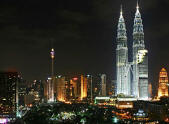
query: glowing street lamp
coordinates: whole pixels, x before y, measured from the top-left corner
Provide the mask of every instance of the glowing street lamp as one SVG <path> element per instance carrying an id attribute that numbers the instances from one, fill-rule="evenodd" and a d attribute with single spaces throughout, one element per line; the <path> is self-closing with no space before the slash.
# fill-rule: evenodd
<path id="1" fill-rule="evenodd" d="M 87 123 L 86 122 L 86 118 L 82 118 L 80 122 L 83 124 Z"/>
<path id="2" fill-rule="evenodd" d="M 118 118 L 116 117 L 113 118 L 113 123 L 118 123 Z"/>

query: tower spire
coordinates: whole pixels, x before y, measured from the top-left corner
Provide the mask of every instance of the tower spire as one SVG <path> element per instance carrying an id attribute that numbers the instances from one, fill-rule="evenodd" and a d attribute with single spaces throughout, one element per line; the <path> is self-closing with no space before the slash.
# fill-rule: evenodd
<path id="1" fill-rule="evenodd" d="M 120 17 L 123 17 L 123 12 L 122 5 L 121 3 L 120 15 Z"/>
<path id="2" fill-rule="evenodd" d="M 118 32 L 117 30 L 118 34 L 117 32 L 118 37 L 117 35 L 118 39 L 120 37 L 126 37 L 126 28 L 124 19 L 123 15 L 122 4 L 120 10 L 120 15 L 118 25 Z"/>
<path id="3" fill-rule="evenodd" d="M 139 7 L 138 0 L 137 0 L 136 11 L 134 21 L 134 29 L 133 33 L 145 33 L 143 31 L 143 27 L 141 15 L 139 9 Z"/>
<path id="4" fill-rule="evenodd" d="M 139 9 L 139 5 L 138 0 L 137 0 L 136 11 L 136 15 L 140 15 Z"/>
<path id="5" fill-rule="evenodd" d="M 136 8 L 139 9 L 139 7 L 138 0 L 137 0 L 137 4 Z"/>

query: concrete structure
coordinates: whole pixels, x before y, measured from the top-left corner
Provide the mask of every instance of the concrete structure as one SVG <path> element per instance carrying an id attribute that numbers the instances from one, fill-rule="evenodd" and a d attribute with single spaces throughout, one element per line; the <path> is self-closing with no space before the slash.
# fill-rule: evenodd
<path id="1" fill-rule="evenodd" d="M 107 75 L 103 74 L 101 76 L 101 96 L 106 96 L 106 76 Z"/>
<path id="2" fill-rule="evenodd" d="M 135 15 L 133 31 L 133 81 L 131 86 L 134 86 L 130 89 L 132 89 L 132 95 L 140 99 L 148 99 L 148 54 L 147 56 L 148 51 L 145 49 L 144 38 L 144 34 L 142 21 L 140 12 L 139 11 L 139 7 L 137 3 L 137 7 Z"/>
<path id="3" fill-rule="evenodd" d="M 49 77 L 46 83 L 47 83 L 47 101 L 50 102 L 54 102 L 54 79 L 55 78 Z"/>
<path id="4" fill-rule="evenodd" d="M 116 71 L 117 77 L 117 83 L 116 87 L 117 85 L 116 95 L 119 94 L 130 95 L 130 81 L 128 80 L 129 78 L 129 66 L 130 68 L 128 61 L 128 53 L 127 40 L 127 36 L 125 22 L 123 16 L 122 8 L 121 6 L 120 16 L 118 24 L 117 35 L 117 40 L 116 57 L 116 69 L 117 73 Z"/>
<path id="5" fill-rule="evenodd" d="M 92 92 L 93 98 L 100 96 L 102 96 L 102 97 L 107 95 L 108 94 L 107 91 L 107 79 L 106 74 L 95 74 L 97 75 L 93 75 L 91 76 L 93 77 L 88 79 L 89 85 L 92 84 Z M 112 84 L 108 85 L 111 87 L 108 89 L 111 89 Z"/>
<path id="6" fill-rule="evenodd" d="M 133 33 L 133 47 L 132 45 L 133 51 L 133 58 L 132 62 L 128 62 L 128 53 L 127 40 L 127 36 L 125 22 L 123 16 L 122 8 L 121 7 L 119 22 L 118 21 L 117 38 L 116 58 L 116 71 L 117 76 L 116 89 L 116 95 L 121 94 L 125 95 L 126 96 L 131 96 L 138 99 L 144 100 L 148 100 L 148 51 L 145 49 L 144 38 L 143 26 L 140 11 L 139 13 L 139 8 L 138 4 L 137 4 L 135 16 L 134 20 Z"/>

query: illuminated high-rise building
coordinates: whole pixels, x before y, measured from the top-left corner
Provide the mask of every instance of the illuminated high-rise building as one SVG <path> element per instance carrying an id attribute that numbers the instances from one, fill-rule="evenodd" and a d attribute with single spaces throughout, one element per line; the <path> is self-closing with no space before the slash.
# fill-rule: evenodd
<path id="1" fill-rule="evenodd" d="M 137 3 L 135 16 L 134 20 L 133 33 L 133 47 L 132 45 L 133 51 L 133 57 L 131 63 L 128 59 L 128 57 L 127 36 L 125 22 L 123 16 L 122 7 L 121 9 L 117 32 L 117 39 L 116 58 L 116 73 L 117 77 L 116 84 L 116 95 L 122 94 L 126 96 L 130 96 L 134 97 L 138 99 L 148 100 L 148 50 L 145 49 L 144 38 L 144 34 L 142 20 L 141 15 L 139 11 L 139 7 Z"/>
<path id="2" fill-rule="evenodd" d="M 103 74 L 101 76 L 101 94 L 102 96 L 106 96 L 106 76 L 107 75 Z"/>
<path id="3" fill-rule="evenodd" d="M 47 101 L 50 102 L 54 102 L 54 85 L 53 80 L 50 76 L 46 82 L 47 83 L 46 87 L 47 85 Z"/>
<path id="4" fill-rule="evenodd" d="M 87 77 L 86 77 L 83 75 L 81 75 L 81 100 L 82 100 L 87 97 L 87 86 L 88 82 Z"/>
<path id="5" fill-rule="evenodd" d="M 158 98 L 165 96 L 169 97 L 168 96 L 168 76 L 167 72 L 165 68 L 162 68 L 159 74 L 159 81 L 158 94 Z"/>
<path id="6" fill-rule="evenodd" d="M 141 99 L 147 100 L 148 98 L 148 54 L 147 56 L 148 50 L 145 49 L 144 38 L 144 34 L 142 21 L 140 12 L 139 11 L 139 7 L 137 2 L 137 4 L 136 11 L 134 20 L 133 33 L 133 80 L 131 86 L 131 94 L 135 97 Z"/>
<path id="7" fill-rule="evenodd" d="M 8 115 L 8 117 L 13 117 L 17 116 L 18 110 L 18 103 L 19 99 L 18 94 L 18 84 L 20 83 L 21 79 L 20 75 L 16 72 L 0 72 L 0 115 L 4 115 L 2 116 Z"/>
<path id="8" fill-rule="evenodd" d="M 125 21 L 123 17 L 123 13 L 122 8 L 121 6 L 120 16 L 118 24 L 117 35 L 117 40 L 116 57 L 116 65 L 117 83 L 116 87 L 117 85 L 116 95 L 120 94 L 129 95 L 130 95 L 130 83 L 128 79 L 129 79 L 129 68 L 130 66 L 128 60 L 128 54 L 127 39 L 127 35 L 126 30 Z"/>
<path id="9" fill-rule="evenodd" d="M 56 96 L 56 100 L 61 101 L 65 101 L 66 99 L 66 82 L 65 77 L 61 76 L 57 76 L 55 80 L 55 87 L 54 85 L 55 89 L 54 87 L 55 90 L 54 91 L 56 95 L 55 98 Z"/>
<path id="10" fill-rule="evenodd" d="M 54 74 L 54 63 L 55 53 L 53 48 L 52 48 L 50 53 L 51 61 L 51 76 L 52 77 L 48 78 L 47 84 L 48 82 L 48 102 L 54 102 L 54 79 L 55 81 Z"/>
<path id="11" fill-rule="evenodd" d="M 78 87 L 79 89 L 78 85 L 79 81 L 78 83 L 78 79 L 79 78 L 75 77 L 70 80 L 70 84 L 72 85 L 72 97 L 76 98 L 79 97 Z"/>
<path id="12" fill-rule="evenodd" d="M 88 96 L 90 99 L 92 95 L 93 98 L 100 96 L 106 96 L 108 94 L 107 89 L 108 89 L 107 86 L 108 88 L 107 83 L 107 79 L 106 74 L 96 74 L 91 76 L 90 74 L 88 77 Z M 111 87 L 111 84 L 110 85 Z"/>

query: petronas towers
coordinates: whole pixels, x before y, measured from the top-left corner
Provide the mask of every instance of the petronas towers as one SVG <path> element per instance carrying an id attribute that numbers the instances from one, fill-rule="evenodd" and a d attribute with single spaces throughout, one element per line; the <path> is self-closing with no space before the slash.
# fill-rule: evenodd
<path id="1" fill-rule="evenodd" d="M 125 22 L 123 15 L 122 6 L 121 8 L 119 20 L 117 30 L 117 39 L 116 58 L 116 72 L 117 76 L 116 87 L 116 95 L 122 95 L 126 97 L 133 97 L 139 99 L 147 100 L 148 98 L 148 54 L 147 56 L 148 51 L 145 49 L 144 38 L 144 34 L 142 20 L 141 15 L 139 11 L 139 7 L 137 3 L 135 16 L 134 20 L 133 33 L 133 39 L 132 52 L 133 50 L 132 57 L 132 61 L 128 61 L 128 51 L 127 34 Z"/>

